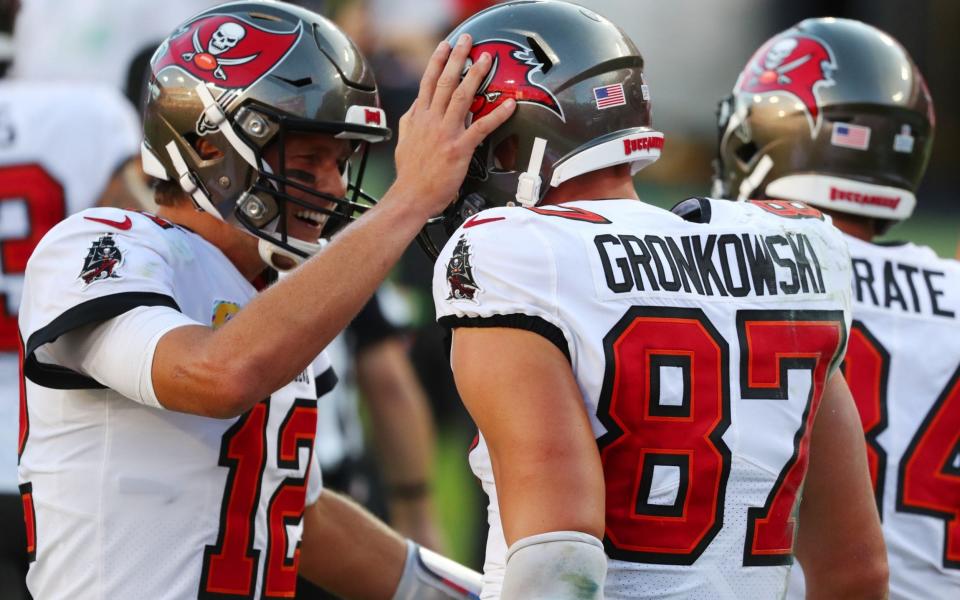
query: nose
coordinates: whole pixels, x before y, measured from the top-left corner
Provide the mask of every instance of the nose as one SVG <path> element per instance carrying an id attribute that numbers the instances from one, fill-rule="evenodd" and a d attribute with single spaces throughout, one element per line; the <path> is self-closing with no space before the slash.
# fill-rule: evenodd
<path id="1" fill-rule="evenodd" d="M 346 187 L 342 173 L 336 160 L 325 160 L 317 162 L 313 170 L 313 174 L 315 178 L 317 191 L 340 197 L 346 195 Z"/>

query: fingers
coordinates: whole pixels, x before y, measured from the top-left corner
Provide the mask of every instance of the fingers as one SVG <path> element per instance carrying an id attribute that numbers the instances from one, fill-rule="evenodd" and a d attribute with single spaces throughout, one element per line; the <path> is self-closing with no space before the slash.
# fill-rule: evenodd
<path id="1" fill-rule="evenodd" d="M 513 114 L 516 107 L 516 101 L 513 99 L 508 99 L 498 106 L 490 113 L 475 122 L 467 129 L 466 134 L 467 142 L 474 148 L 480 144 L 483 140 L 499 127 Z"/>
<path id="2" fill-rule="evenodd" d="M 460 83 L 463 69 L 472 46 L 472 38 L 467 34 L 462 34 L 458 40 L 456 45 L 451 52 L 446 64 L 437 80 L 433 97 L 431 101 L 431 106 L 445 112 L 451 97 Z"/>
<path id="3" fill-rule="evenodd" d="M 467 113 L 475 98 L 477 92 L 491 68 L 492 60 L 489 54 L 484 52 L 470 68 L 452 96 L 445 116 L 445 120 L 456 123 L 464 123 Z"/>
<path id="4" fill-rule="evenodd" d="M 450 44 L 445 40 L 440 42 L 430 59 L 420 83 L 420 87 L 416 103 L 423 108 L 429 108 L 436 88 L 438 78 L 442 72 L 450 51 Z"/>

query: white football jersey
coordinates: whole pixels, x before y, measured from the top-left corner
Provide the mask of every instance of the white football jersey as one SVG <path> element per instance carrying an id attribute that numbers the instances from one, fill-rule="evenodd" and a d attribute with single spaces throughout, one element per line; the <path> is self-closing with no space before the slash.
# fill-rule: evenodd
<path id="1" fill-rule="evenodd" d="M 53 363 L 48 346 L 62 335 L 144 306 L 170 306 L 197 323 L 215 327 L 224 324 L 257 293 L 218 249 L 192 232 L 143 213 L 97 207 L 74 215 L 54 228 L 39 244 L 27 268 L 19 325 L 25 349 L 19 475 L 28 515 L 28 538 L 33 551 L 27 582 L 34 598 L 141 598 L 286 597 L 294 593 L 304 506 L 317 500 L 322 482 L 312 452 L 316 423 L 316 389 L 312 368 L 237 419 L 213 419 L 164 410 L 133 401 L 81 373 Z M 130 357 L 130 368 L 139 368 L 139 357 Z"/>
<path id="2" fill-rule="evenodd" d="M 781 598 L 785 592 L 794 536 L 794 508 L 808 463 L 809 435 L 826 379 L 842 358 L 850 319 L 849 258 L 840 235 L 819 212 L 800 204 L 767 202 L 742 203 L 692 198 L 670 212 L 633 200 L 584 201 L 531 209 L 503 208 L 484 211 L 467 221 L 448 242 L 436 264 L 433 289 L 439 322 L 447 327 L 498 326 L 528 329 L 546 337 L 568 356 L 599 446 L 606 484 L 606 527 L 604 544 L 610 562 L 604 596 L 609 599 L 752 599 Z M 507 549 L 500 521 L 495 481 L 482 435 L 469 460 L 489 497 L 489 531 L 482 598 L 499 598 Z"/>
<path id="3" fill-rule="evenodd" d="M 46 81 L 99 82 L 121 91 L 127 87 L 132 63 L 138 54 L 146 52 L 147 56 L 180 24 L 196 13 L 223 2 L 219 0 L 166 0 L 159 2 L 148 0 L 85 0 L 81 2 L 66 0 L 20 0 L 21 5 L 14 28 L 14 61 L 11 75 L 18 79 Z"/>
<path id="4" fill-rule="evenodd" d="M 0 81 L 0 247 L 3 257 L 0 261 L 0 423 L 0 448 L 15 448 L 19 381 L 17 366 L 17 314 L 24 272 L 28 257 L 41 238 L 58 222 L 70 214 L 93 206 L 104 191 L 115 170 L 138 152 L 140 136 L 139 121 L 133 108 L 119 92 L 100 86 Z M 16 456 L 12 451 L 0 452 L 0 493 L 17 494 Z"/>
<path id="5" fill-rule="evenodd" d="M 852 260 L 853 324 L 843 369 L 859 409 L 867 440 L 867 453 L 888 552 L 891 600 L 960 599 L 960 320 L 960 262 L 938 258 L 930 248 L 912 244 L 876 245 L 846 235 Z M 804 598 L 802 575 L 799 569 L 792 577 L 789 598 Z"/>

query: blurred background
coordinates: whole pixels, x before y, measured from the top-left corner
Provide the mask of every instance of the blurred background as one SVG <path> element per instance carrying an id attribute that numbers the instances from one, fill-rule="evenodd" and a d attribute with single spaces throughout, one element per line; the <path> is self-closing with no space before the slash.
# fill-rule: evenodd
<path id="1" fill-rule="evenodd" d="M 666 134 L 666 145 L 661 160 L 638 175 L 637 186 L 643 199 L 667 208 L 690 195 L 708 194 L 716 136 L 716 102 L 726 95 L 752 52 L 771 35 L 809 16 L 834 16 L 860 19 L 887 31 L 907 48 L 927 78 L 938 112 L 933 156 L 914 217 L 893 229 L 888 236 L 930 245 L 942 256 L 954 256 L 960 223 L 957 205 L 960 153 L 953 143 L 960 131 L 960 70 L 953 61 L 960 56 L 960 3 L 955 0 L 727 0 L 718 3 L 702 0 L 579 0 L 582 4 L 610 18 L 632 36 L 646 59 L 646 76 L 653 95 L 654 125 Z M 143 85 L 143 74 L 155 46 L 181 21 L 216 2 L 203 0 L 23 0 L 0 0 L 3 30 L 15 32 L 3 51 L 14 53 L 7 79 L 74 80 L 97 81 L 116 87 L 138 105 Z M 437 432 L 436 473 L 433 494 L 439 517 L 441 544 L 455 558 L 478 569 L 482 564 L 485 499 L 467 467 L 467 452 L 475 430 L 460 405 L 449 372 L 443 334 L 433 323 L 433 309 L 429 287 L 432 266 L 415 246 L 409 250 L 380 299 L 386 315 L 404 323 L 404 340 L 433 409 Z M 440 38 L 466 17 L 495 2 L 488 0 L 306 0 L 298 2 L 333 19 L 356 41 L 373 65 L 392 128 L 412 101 L 424 62 Z M 365 188 L 377 195 L 392 183 L 391 147 L 379 147 Z M 377 443 L 368 433 L 367 451 Z"/>

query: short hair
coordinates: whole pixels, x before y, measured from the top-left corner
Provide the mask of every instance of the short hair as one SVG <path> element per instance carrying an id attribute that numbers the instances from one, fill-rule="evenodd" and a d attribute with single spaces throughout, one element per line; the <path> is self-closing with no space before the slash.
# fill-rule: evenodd
<path id="1" fill-rule="evenodd" d="M 174 206 L 189 199 L 188 198 L 177 181 L 165 180 L 157 178 L 151 178 L 150 185 L 154 192 L 154 201 L 159 206 Z"/>

